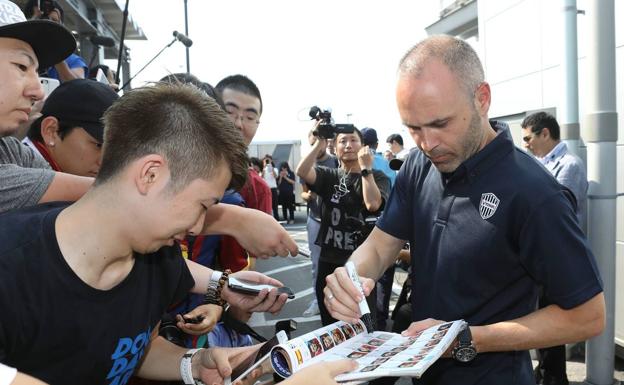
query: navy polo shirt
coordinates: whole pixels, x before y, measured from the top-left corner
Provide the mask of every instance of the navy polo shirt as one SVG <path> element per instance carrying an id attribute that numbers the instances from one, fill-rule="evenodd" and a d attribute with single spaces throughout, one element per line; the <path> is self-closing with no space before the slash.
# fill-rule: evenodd
<path id="1" fill-rule="evenodd" d="M 603 290 L 595 260 L 575 215 L 575 202 L 569 191 L 559 183 L 529 155 L 515 147 L 507 127 L 494 123 L 498 135 L 480 151 L 462 163 L 452 175 L 442 175 L 421 151 L 413 150 L 401 168 L 384 212 L 376 226 L 393 237 L 410 241 L 412 264 L 412 315 L 414 321 L 429 318 L 445 320 L 465 319 L 470 325 L 484 325 L 517 318 L 533 312 L 536 308 L 539 288 L 554 303 L 565 309 L 570 309 L 587 301 Z M 421 384 L 534 384 L 530 359 L 528 351 L 480 354 L 471 363 L 461 364 L 451 359 L 441 359 L 430 368 L 420 380 Z"/>

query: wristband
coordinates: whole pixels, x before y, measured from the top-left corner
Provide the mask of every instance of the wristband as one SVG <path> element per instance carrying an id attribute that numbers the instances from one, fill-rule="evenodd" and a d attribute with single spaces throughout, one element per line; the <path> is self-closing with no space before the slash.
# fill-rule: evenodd
<path id="1" fill-rule="evenodd" d="M 204 296 L 204 304 L 214 304 L 222 306 L 226 303 L 221 297 L 221 293 L 231 271 L 227 269 L 223 272 L 217 271 L 213 271 L 210 281 L 208 283 L 208 287 L 206 292 Z"/>
<path id="2" fill-rule="evenodd" d="M 198 352 L 204 349 L 190 349 L 183 355 L 180 364 L 180 372 L 182 380 L 185 385 L 203 385 L 203 382 L 200 380 L 195 380 L 192 373 L 192 359 L 194 355 Z"/>

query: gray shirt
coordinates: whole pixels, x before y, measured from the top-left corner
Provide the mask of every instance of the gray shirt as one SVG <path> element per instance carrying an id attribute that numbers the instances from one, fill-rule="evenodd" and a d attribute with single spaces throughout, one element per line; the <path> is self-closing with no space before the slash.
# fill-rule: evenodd
<path id="1" fill-rule="evenodd" d="M 49 165 L 41 156 L 28 146 L 23 145 L 20 141 L 13 137 L 4 137 L 0 139 L 0 213 L 13 209 L 34 205 L 38 203 L 50 185 L 54 177 L 55 173 L 51 169 Z"/>
<path id="2" fill-rule="evenodd" d="M 582 227 L 584 229 L 586 218 L 588 183 L 584 165 L 581 159 L 569 152 L 567 146 L 564 142 L 559 142 L 544 158 L 538 158 L 543 165 L 547 168 L 559 183 L 572 191 L 577 201 L 577 216 Z"/>

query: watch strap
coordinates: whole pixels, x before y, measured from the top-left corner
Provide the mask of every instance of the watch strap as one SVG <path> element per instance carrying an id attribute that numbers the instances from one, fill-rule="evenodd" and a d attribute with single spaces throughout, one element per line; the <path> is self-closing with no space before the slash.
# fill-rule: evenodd
<path id="1" fill-rule="evenodd" d="M 191 349 L 186 352 L 182 357 L 180 364 L 180 372 L 182 380 L 185 385 L 203 385 L 203 382 L 200 380 L 195 380 L 192 373 L 192 359 L 194 355 L 202 349 Z"/>

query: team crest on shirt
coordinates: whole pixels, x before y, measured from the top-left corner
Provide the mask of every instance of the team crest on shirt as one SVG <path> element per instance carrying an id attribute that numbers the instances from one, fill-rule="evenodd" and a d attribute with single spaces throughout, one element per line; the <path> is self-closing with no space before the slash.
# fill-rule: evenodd
<path id="1" fill-rule="evenodd" d="M 484 220 L 492 217 L 495 213 L 499 205 L 500 201 L 495 194 L 491 193 L 483 193 L 481 197 L 479 208 L 480 215 Z"/>

